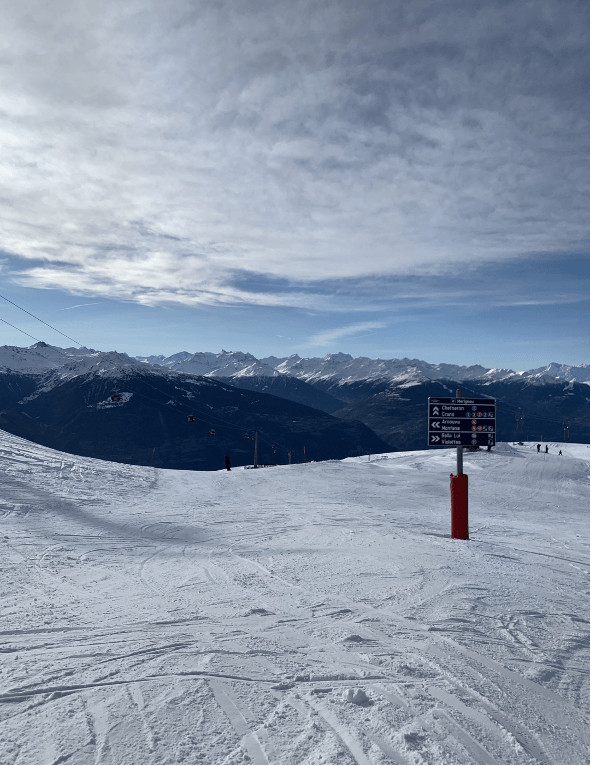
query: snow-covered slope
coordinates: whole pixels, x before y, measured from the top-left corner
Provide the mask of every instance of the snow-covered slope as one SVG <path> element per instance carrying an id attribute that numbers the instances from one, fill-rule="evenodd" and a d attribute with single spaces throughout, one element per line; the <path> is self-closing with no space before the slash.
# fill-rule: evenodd
<path id="1" fill-rule="evenodd" d="M 554 362 L 552 362 L 545 367 L 528 370 L 525 374 L 532 377 L 546 377 L 562 379 L 572 382 L 589 383 L 590 377 L 590 365 L 582 363 L 576 366 L 568 365 L 564 365 Z"/>
<path id="2" fill-rule="evenodd" d="M 77 357 L 73 356 L 69 359 L 65 359 L 63 364 L 57 367 L 38 371 L 40 378 L 36 391 L 30 398 L 34 398 L 42 392 L 46 392 L 63 382 L 92 373 L 104 377 L 113 379 L 115 382 L 130 373 L 137 372 L 145 372 L 146 366 L 125 354 L 114 351 L 112 352 L 95 352 Z M 152 365 L 149 372 L 166 374 L 168 371 Z"/>
<path id="3" fill-rule="evenodd" d="M 551 444 L 549 455 L 537 454 L 534 446 L 499 445 L 494 452 L 466 455 L 464 466 L 470 481 L 471 541 L 449 540 L 449 473 L 456 467 L 453 451 L 402 453 L 289 467 L 204 473 L 160 470 L 110 463 L 53 452 L 0 431 L 0 499 L 2 510 L 1 614 L 0 761 L 4 763 L 280 763 L 579 764 L 588 762 L 588 498 L 589 446 Z"/>
<path id="4" fill-rule="evenodd" d="M 0 346 L 0 372 L 13 372 L 29 374 L 38 374 L 52 369 L 56 369 L 79 359 L 97 353 L 94 349 L 80 348 L 62 348 L 51 346 L 43 342 L 38 342 L 27 348 L 12 346 Z"/>
<path id="5" fill-rule="evenodd" d="M 182 352 L 160 360 L 158 364 L 171 370 L 206 376 L 226 377 L 277 376 L 279 373 L 250 354 L 239 352 L 228 352 L 223 350 L 219 354 L 204 352 L 198 352 L 194 354 Z M 141 361 L 150 362 L 151 357 L 136 357 Z"/>

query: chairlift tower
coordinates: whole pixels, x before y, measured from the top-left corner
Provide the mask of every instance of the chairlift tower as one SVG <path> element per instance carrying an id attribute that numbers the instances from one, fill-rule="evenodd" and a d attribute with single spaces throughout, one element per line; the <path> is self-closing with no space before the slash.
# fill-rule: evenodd
<path id="1" fill-rule="evenodd" d="M 258 468 L 258 461 L 257 457 L 258 447 L 258 437 L 259 429 L 252 429 L 252 430 L 255 435 L 254 439 L 255 443 L 254 448 L 254 455 L 253 468 Z"/>

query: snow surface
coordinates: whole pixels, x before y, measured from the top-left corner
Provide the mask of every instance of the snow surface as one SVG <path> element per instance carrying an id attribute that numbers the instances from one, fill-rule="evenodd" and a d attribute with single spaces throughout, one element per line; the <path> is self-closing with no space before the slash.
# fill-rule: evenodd
<path id="1" fill-rule="evenodd" d="M 589 445 L 550 445 L 550 455 L 537 454 L 533 443 L 465 455 L 470 484 L 471 541 L 450 540 L 449 475 L 456 468 L 453 450 L 410 452 L 275 468 L 201 473 L 128 466 L 59 453 L 0 431 L 1 566 L 0 571 L 0 763 L 350 763 L 515 764 L 588 762 L 588 475 Z"/>

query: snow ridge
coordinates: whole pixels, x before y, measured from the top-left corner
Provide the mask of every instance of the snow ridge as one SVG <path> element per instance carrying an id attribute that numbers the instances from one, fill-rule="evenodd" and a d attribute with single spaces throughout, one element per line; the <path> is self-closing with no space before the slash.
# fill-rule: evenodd
<path id="1" fill-rule="evenodd" d="M 9 346 L 0 347 L 0 371 L 42 375 L 52 370 L 60 380 L 91 372 L 117 377 L 126 371 L 150 368 L 151 372 L 162 371 L 187 373 L 201 376 L 233 378 L 263 376 L 273 377 L 290 376 L 311 383 L 326 381 L 340 385 L 367 380 L 386 380 L 396 385 L 407 386 L 434 380 L 448 380 L 460 382 L 478 380 L 482 382 L 505 381 L 526 381 L 531 384 L 540 385 L 562 381 L 569 383 L 589 383 L 590 365 L 585 363 L 575 366 L 552 362 L 544 367 L 518 372 L 505 368 L 488 368 L 478 364 L 465 366 L 444 363 L 432 364 L 420 359 L 373 359 L 366 357 L 353 358 L 350 354 L 339 352 L 320 357 L 301 358 L 297 353 L 287 357 L 271 356 L 259 359 L 249 353 L 223 350 L 219 353 L 182 351 L 169 356 L 159 355 L 130 357 L 126 354 L 114 351 L 100 352 L 93 349 L 58 348 L 42 343 L 37 343 L 28 348 Z"/>

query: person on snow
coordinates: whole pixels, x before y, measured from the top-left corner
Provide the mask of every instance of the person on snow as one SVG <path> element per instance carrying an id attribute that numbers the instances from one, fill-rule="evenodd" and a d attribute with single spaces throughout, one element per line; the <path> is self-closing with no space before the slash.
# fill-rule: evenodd
<path id="1" fill-rule="evenodd" d="M 537 444 L 537 450 L 538 454 L 540 452 L 541 444 Z"/>
<path id="2" fill-rule="evenodd" d="M 548 451 L 548 445 L 546 445 L 545 448 L 545 452 L 547 455 Z"/>
<path id="3" fill-rule="evenodd" d="M 562 455 L 562 450 L 559 450 L 559 456 Z"/>

